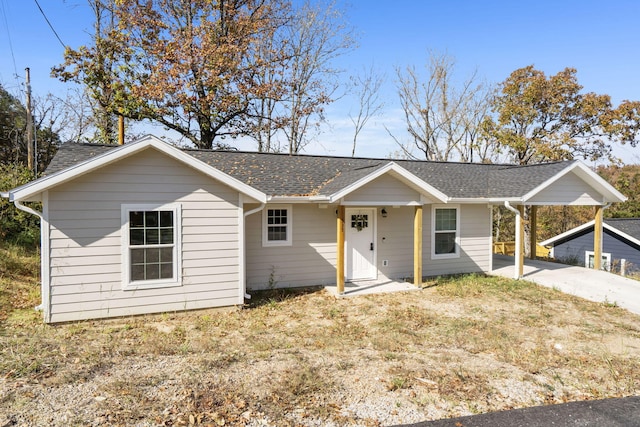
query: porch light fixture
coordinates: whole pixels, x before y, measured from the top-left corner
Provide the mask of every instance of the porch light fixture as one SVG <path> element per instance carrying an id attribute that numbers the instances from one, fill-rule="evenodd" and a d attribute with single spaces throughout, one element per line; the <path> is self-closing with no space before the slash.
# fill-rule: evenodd
<path id="1" fill-rule="evenodd" d="M 386 208 L 382 208 L 381 212 L 381 216 L 384 218 L 386 218 L 388 214 Z"/>

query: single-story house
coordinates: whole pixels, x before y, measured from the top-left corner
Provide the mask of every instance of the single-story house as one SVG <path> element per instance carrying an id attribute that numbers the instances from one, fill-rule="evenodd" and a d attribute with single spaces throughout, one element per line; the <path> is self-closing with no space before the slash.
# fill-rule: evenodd
<path id="1" fill-rule="evenodd" d="M 613 218 L 603 220 L 602 256 L 602 269 L 613 270 L 624 274 L 640 271 L 640 218 Z M 540 245 L 551 247 L 550 257 L 559 260 L 593 268 L 594 262 L 594 232 L 595 224 L 593 220 L 544 241 Z"/>
<path id="2" fill-rule="evenodd" d="M 335 285 L 341 294 L 345 281 L 410 278 L 418 285 L 425 276 L 492 271 L 492 206 L 504 205 L 516 214 L 517 252 L 513 277 L 522 276 L 523 207 L 556 204 L 596 206 L 596 218 L 601 218 L 602 206 L 626 198 L 580 161 L 557 162 L 527 166 L 476 164 L 183 149 L 149 135 L 133 143 L 120 146 L 70 143 L 62 145 L 43 177 L 2 194 L 19 208 L 41 217 L 42 275 L 42 307 L 45 323 L 170 311 L 241 305 L 252 290 L 311 285 Z M 26 202 L 42 202 L 41 212 L 27 206 Z"/>

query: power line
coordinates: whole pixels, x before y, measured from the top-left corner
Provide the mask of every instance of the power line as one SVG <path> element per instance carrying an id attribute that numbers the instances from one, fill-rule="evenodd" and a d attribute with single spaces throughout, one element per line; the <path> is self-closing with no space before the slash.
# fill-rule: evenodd
<path id="1" fill-rule="evenodd" d="M 17 76 L 17 69 L 14 51 L 12 43 L 11 35 L 9 29 L 6 10 L 5 8 L 5 4 L 4 0 L 0 3 L 2 7 L 2 13 L 5 24 L 6 32 L 7 30 L 7 37 L 13 63 L 14 71 L 14 75 Z"/>
<path id="2" fill-rule="evenodd" d="M 34 0 L 38 8 L 54 34 L 64 49 L 66 46 L 64 42 L 63 42 L 51 23 L 44 12 L 39 3 L 38 0 Z"/>

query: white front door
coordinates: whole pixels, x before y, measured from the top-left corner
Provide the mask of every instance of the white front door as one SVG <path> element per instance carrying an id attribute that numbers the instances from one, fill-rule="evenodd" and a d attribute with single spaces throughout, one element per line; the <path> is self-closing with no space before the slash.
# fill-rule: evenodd
<path id="1" fill-rule="evenodd" d="M 376 279 L 377 275 L 375 263 L 375 209 L 346 209 L 345 214 L 345 248 L 346 280 L 353 280 Z"/>

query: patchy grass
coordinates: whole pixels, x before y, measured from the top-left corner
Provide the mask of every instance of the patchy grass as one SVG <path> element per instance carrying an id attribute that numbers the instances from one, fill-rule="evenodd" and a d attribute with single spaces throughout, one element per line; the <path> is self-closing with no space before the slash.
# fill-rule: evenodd
<path id="1" fill-rule="evenodd" d="M 640 394 L 640 318 L 611 304 L 593 303 L 527 282 L 475 275 L 433 279 L 422 291 L 335 299 L 319 288 L 259 292 L 243 310 L 224 312 L 207 310 L 44 326 L 32 307 L 40 302 L 36 287 L 37 256 L 12 248 L 2 248 L 0 263 L 0 310 L 0 414 L 7 414 L 7 420 L 22 425 L 257 425 L 260 419 L 270 425 L 386 425 L 550 403 Z"/>
<path id="2" fill-rule="evenodd" d="M 11 315 L 15 316 L 18 321 L 25 315 L 29 319 L 33 313 L 30 309 L 26 314 L 21 310 L 33 308 L 40 303 L 39 276 L 35 273 L 39 273 L 39 254 L 33 250 L 26 249 L 20 246 L 10 245 L 0 241 L 0 321 L 5 321 Z"/>

